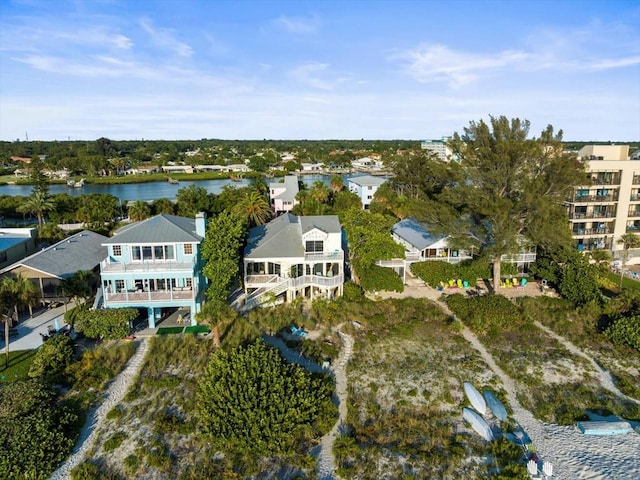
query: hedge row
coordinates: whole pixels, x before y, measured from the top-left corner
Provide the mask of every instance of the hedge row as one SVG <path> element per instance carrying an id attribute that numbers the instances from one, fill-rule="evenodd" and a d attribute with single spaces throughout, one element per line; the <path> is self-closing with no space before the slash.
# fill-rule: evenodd
<path id="1" fill-rule="evenodd" d="M 442 282 L 446 284 L 453 279 L 459 279 L 468 281 L 473 287 L 477 279 L 491 278 L 491 271 L 489 263 L 482 261 L 466 261 L 455 264 L 442 261 L 426 261 L 414 263 L 411 266 L 412 273 L 431 286 L 436 287 Z"/>

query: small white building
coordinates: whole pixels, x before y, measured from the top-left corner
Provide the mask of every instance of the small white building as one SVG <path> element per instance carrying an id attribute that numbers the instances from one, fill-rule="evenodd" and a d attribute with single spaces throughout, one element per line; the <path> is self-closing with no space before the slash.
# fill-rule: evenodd
<path id="1" fill-rule="evenodd" d="M 427 227 L 411 217 L 396 223 L 392 228 L 392 237 L 396 242 L 405 247 L 405 254 L 408 261 L 413 261 L 440 260 L 455 263 L 472 258 L 472 255 L 465 251 L 455 248 L 450 247 L 447 240 L 448 237 L 444 235 L 434 235 L 430 233 Z"/>
<path id="2" fill-rule="evenodd" d="M 350 178 L 348 181 L 348 187 L 349 191 L 356 194 L 360 199 L 364 209 L 368 209 L 373 199 L 374 194 L 382 184 L 388 180 L 384 177 L 366 175 Z"/>
<path id="3" fill-rule="evenodd" d="M 296 198 L 299 191 L 299 188 L 297 176 L 293 175 L 286 175 L 283 182 L 276 182 L 270 183 L 269 187 L 270 203 L 275 215 L 278 215 L 284 212 L 290 212 L 299 202 Z"/>

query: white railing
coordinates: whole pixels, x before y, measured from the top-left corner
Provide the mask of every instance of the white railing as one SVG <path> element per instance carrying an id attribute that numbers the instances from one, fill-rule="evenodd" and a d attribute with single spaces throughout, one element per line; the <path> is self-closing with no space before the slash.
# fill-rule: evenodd
<path id="1" fill-rule="evenodd" d="M 188 287 L 182 288 L 178 287 L 172 290 L 148 291 L 136 291 L 113 292 L 104 291 L 104 304 L 123 303 L 135 303 L 142 302 L 149 303 L 158 302 L 194 300 L 197 296 L 197 289 L 192 289 Z"/>
<path id="2" fill-rule="evenodd" d="M 190 262 L 166 261 L 121 262 L 116 262 L 106 259 L 100 262 L 101 272 L 106 273 L 133 272 L 160 272 L 165 271 L 176 272 L 193 271 L 195 266 L 195 258 Z"/>
<path id="3" fill-rule="evenodd" d="M 535 262 L 537 254 L 535 253 L 518 253 L 520 254 L 502 255 L 501 257 L 501 261 L 504 262 L 516 263 L 521 262 Z"/>
<path id="4" fill-rule="evenodd" d="M 344 257 L 344 253 L 339 250 L 334 252 L 310 253 L 305 253 L 304 258 L 305 262 L 322 261 L 342 261 Z"/>

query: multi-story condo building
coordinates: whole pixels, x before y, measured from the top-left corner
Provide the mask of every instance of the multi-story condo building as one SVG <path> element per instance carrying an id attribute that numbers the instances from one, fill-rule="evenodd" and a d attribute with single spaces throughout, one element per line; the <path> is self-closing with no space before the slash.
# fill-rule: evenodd
<path id="1" fill-rule="evenodd" d="M 207 280 L 202 275 L 203 262 L 201 252 L 201 244 L 206 234 L 206 221 L 203 213 L 198 213 L 195 219 L 166 214 L 162 214 L 143 221 L 132 223 L 118 230 L 114 236 L 103 242 L 107 249 L 107 256 L 100 265 L 102 304 L 103 308 L 147 308 L 149 327 L 154 329 L 156 321 L 161 318 L 163 308 L 189 308 L 190 312 L 189 318 L 192 325 L 196 325 L 195 314 L 200 312 Z"/>
<path id="2" fill-rule="evenodd" d="M 624 246 L 618 241 L 627 232 L 640 233 L 640 162 L 629 159 L 629 145 L 590 145 L 582 148 L 578 153 L 578 157 L 586 162 L 587 181 L 582 185 L 576 187 L 566 200 L 572 234 L 580 251 L 589 251 L 595 249 L 605 249 L 613 252 L 615 258 L 619 258 Z M 631 252 L 629 263 L 639 263 L 640 259 Z"/>
<path id="3" fill-rule="evenodd" d="M 441 161 L 445 162 L 449 162 L 453 157 L 453 150 L 449 147 L 447 142 L 450 140 L 450 137 L 442 137 L 442 140 L 425 140 L 421 142 L 421 150 L 428 150 L 436 154 Z"/>
<path id="4" fill-rule="evenodd" d="M 244 254 L 244 272 L 245 302 L 241 308 L 249 308 L 271 301 L 290 301 L 298 297 L 309 298 L 331 298 L 342 296 L 344 280 L 344 252 L 342 246 L 342 230 L 337 215 L 317 216 L 296 216 L 290 213 L 285 213 L 266 224 L 253 228 L 250 232 Z"/>

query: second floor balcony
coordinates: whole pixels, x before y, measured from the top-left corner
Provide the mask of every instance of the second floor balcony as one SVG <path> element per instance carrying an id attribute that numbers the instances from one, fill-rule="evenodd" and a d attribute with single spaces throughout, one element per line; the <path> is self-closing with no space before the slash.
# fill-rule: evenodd
<path id="1" fill-rule="evenodd" d="M 104 292 L 104 301 L 105 305 L 114 304 L 136 304 L 160 302 L 170 302 L 177 301 L 181 302 L 194 300 L 197 296 L 197 289 L 189 287 L 179 287 L 168 290 L 144 290 L 140 289 L 136 290 L 128 290 L 112 292 L 107 289 Z"/>
<path id="2" fill-rule="evenodd" d="M 129 262 L 116 262 L 107 258 L 100 263 L 100 267 L 101 273 L 112 273 L 129 272 L 133 273 L 146 272 L 193 272 L 195 268 L 195 258 L 191 261 L 151 261 Z"/>

